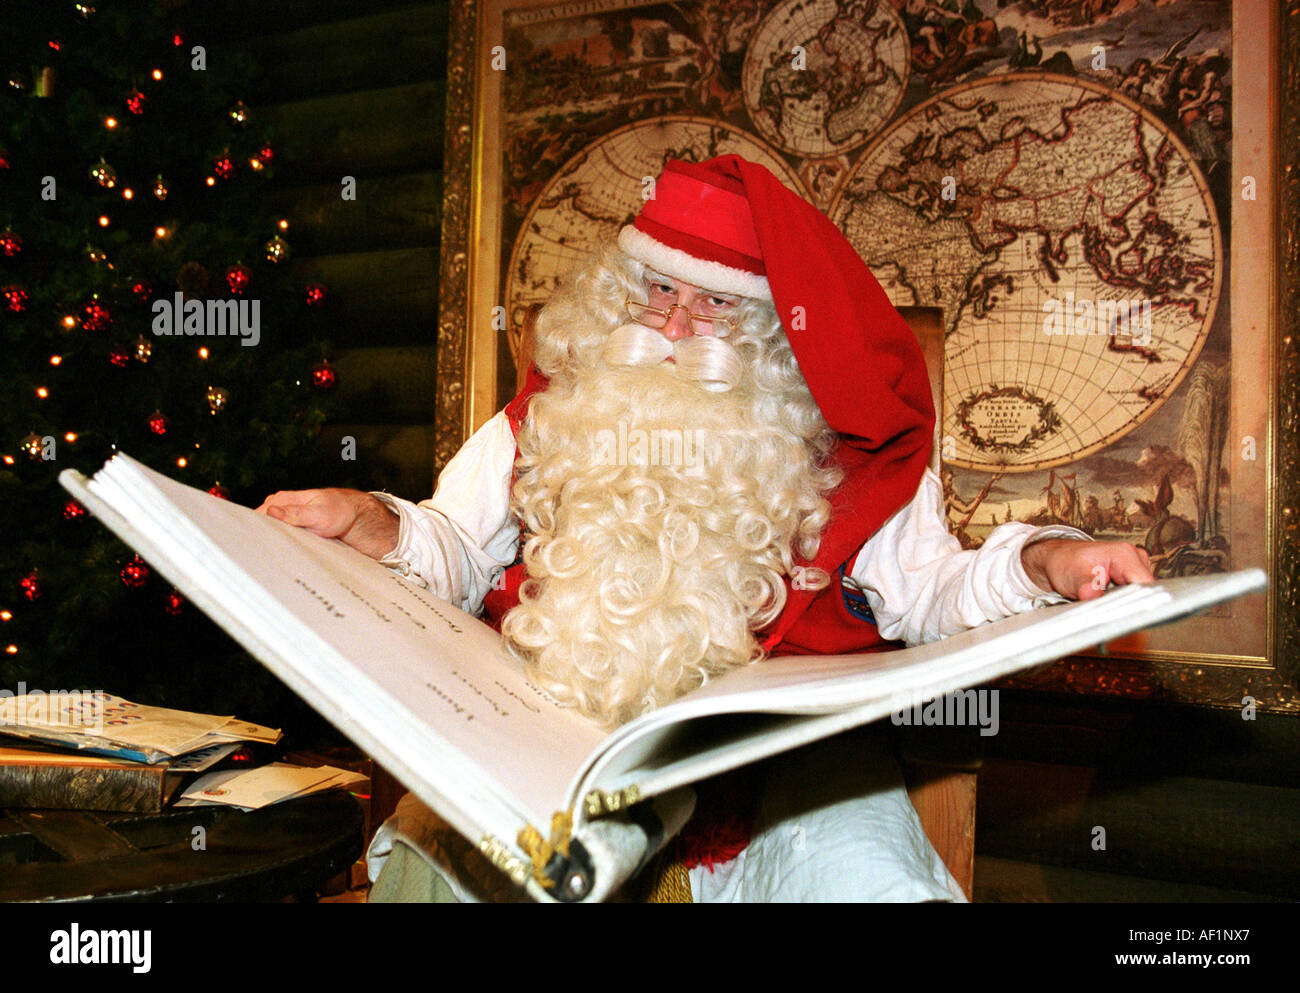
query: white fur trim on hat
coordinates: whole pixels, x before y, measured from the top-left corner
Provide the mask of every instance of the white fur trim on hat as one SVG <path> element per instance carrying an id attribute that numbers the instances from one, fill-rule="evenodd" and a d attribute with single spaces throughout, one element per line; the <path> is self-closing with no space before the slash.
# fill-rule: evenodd
<path id="1" fill-rule="evenodd" d="M 630 255 L 662 274 L 686 281 L 702 289 L 771 301 L 773 297 L 766 277 L 713 261 L 697 258 L 684 251 L 667 246 L 630 224 L 621 229 L 618 240 L 619 246 Z"/>

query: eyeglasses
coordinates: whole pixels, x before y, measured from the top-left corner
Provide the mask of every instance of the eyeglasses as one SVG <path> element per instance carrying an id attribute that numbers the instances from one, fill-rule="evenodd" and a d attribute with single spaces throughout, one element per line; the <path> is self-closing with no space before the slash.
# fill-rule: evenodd
<path id="1" fill-rule="evenodd" d="M 630 295 L 625 302 L 625 307 L 630 316 L 637 322 L 654 329 L 662 329 L 669 321 L 674 310 L 687 310 L 682 305 L 675 304 L 666 310 L 656 308 L 631 300 Z M 725 337 L 737 330 L 738 325 L 736 321 L 720 317 L 712 317 L 686 312 L 694 334 L 711 334 L 718 337 Z"/>

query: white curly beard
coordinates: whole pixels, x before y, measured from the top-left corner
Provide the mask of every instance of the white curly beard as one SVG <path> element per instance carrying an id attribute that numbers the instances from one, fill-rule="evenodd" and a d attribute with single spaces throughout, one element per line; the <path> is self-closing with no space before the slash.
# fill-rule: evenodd
<path id="1" fill-rule="evenodd" d="M 660 361 L 652 341 L 645 339 L 631 348 L 648 367 L 611 366 L 604 358 L 553 378 L 548 389 L 534 397 L 520 435 L 514 501 L 525 533 L 524 558 L 528 573 L 518 605 L 505 616 L 502 629 L 508 645 L 546 691 L 603 724 L 618 724 L 673 699 L 732 668 L 750 663 L 762 655 L 755 633 L 781 613 L 794 560 L 792 547 L 813 548 L 829 513 L 824 493 L 834 481 L 814 444 L 788 428 L 790 400 L 757 387 L 729 345 L 734 377 L 716 339 L 701 354 L 686 348 L 676 364 Z"/>

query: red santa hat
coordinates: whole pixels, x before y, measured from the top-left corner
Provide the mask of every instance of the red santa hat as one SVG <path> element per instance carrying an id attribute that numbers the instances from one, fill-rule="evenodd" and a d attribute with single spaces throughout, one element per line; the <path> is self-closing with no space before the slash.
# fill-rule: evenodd
<path id="1" fill-rule="evenodd" d="M 896 511 L 912 499 L 931 454 L 934 414 L 928 375 L 918 341 L 846 238 L 821 212 L 789 190 L 768 169 L 732 154 L 697 163 L 670 160 L 640 215 L 620 233 L 620 247 L 657 271 L 708 290 L 772 300 L 806 381 L 828 424 L 842 437 L 835 457 L 845 472 L 845 481 L 832 496 L 832 520 L 814 564 L 833 573 Z M 764 644 L 776 644 L 814 593 L 793 589 L 790 603 Z"/>
<path id="2" fill-rule="evenodd" d="M 713 291 L 772 300 L 753 217 L 744 185 L 739 178 L 711 166 L 723 160 L 716 159 L 701 164 L 670 160 L 639 216 L 619 233 L 619 247 L 658 272 Z"/>

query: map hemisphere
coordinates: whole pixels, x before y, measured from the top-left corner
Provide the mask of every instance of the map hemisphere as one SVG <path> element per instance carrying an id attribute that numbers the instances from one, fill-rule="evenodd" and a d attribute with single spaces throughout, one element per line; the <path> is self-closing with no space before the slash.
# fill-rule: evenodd
<path id="1" fill-rule="evenodd" d="M 830 215 L 876 274 L 895 305 L 941 306 L 945 314 L 946 356 L 944 436 L 952 438 L 944 459 L 954 465 L 990 471 L 1027 471 L 1067 464 L 1116 441 L 1156 411 L 1186 375 L 1203 346 L 1218 303 L 1223 264 L 1219 226 L 1207 185 L 1186 148 L 1155 116 L 1098 83 L 1045 73 L 1021 73 L 984 79 L 946 92 L 906 113 L 864 153 L 831 206 Z"/>
<path id="2" fill-rule="evenodd" d="M 805 157 L 824 157 L 842 153 L 867 142 L 896 111 L 904 95 L 910 72 L 910 46 L 901 18 L 890 4 L 865 5 L 833 0 L 786 0 L 764 18 L 747 50 L 742 75 L 742 91 L 750 116 L 764 138 L 788 152 Z"/>

